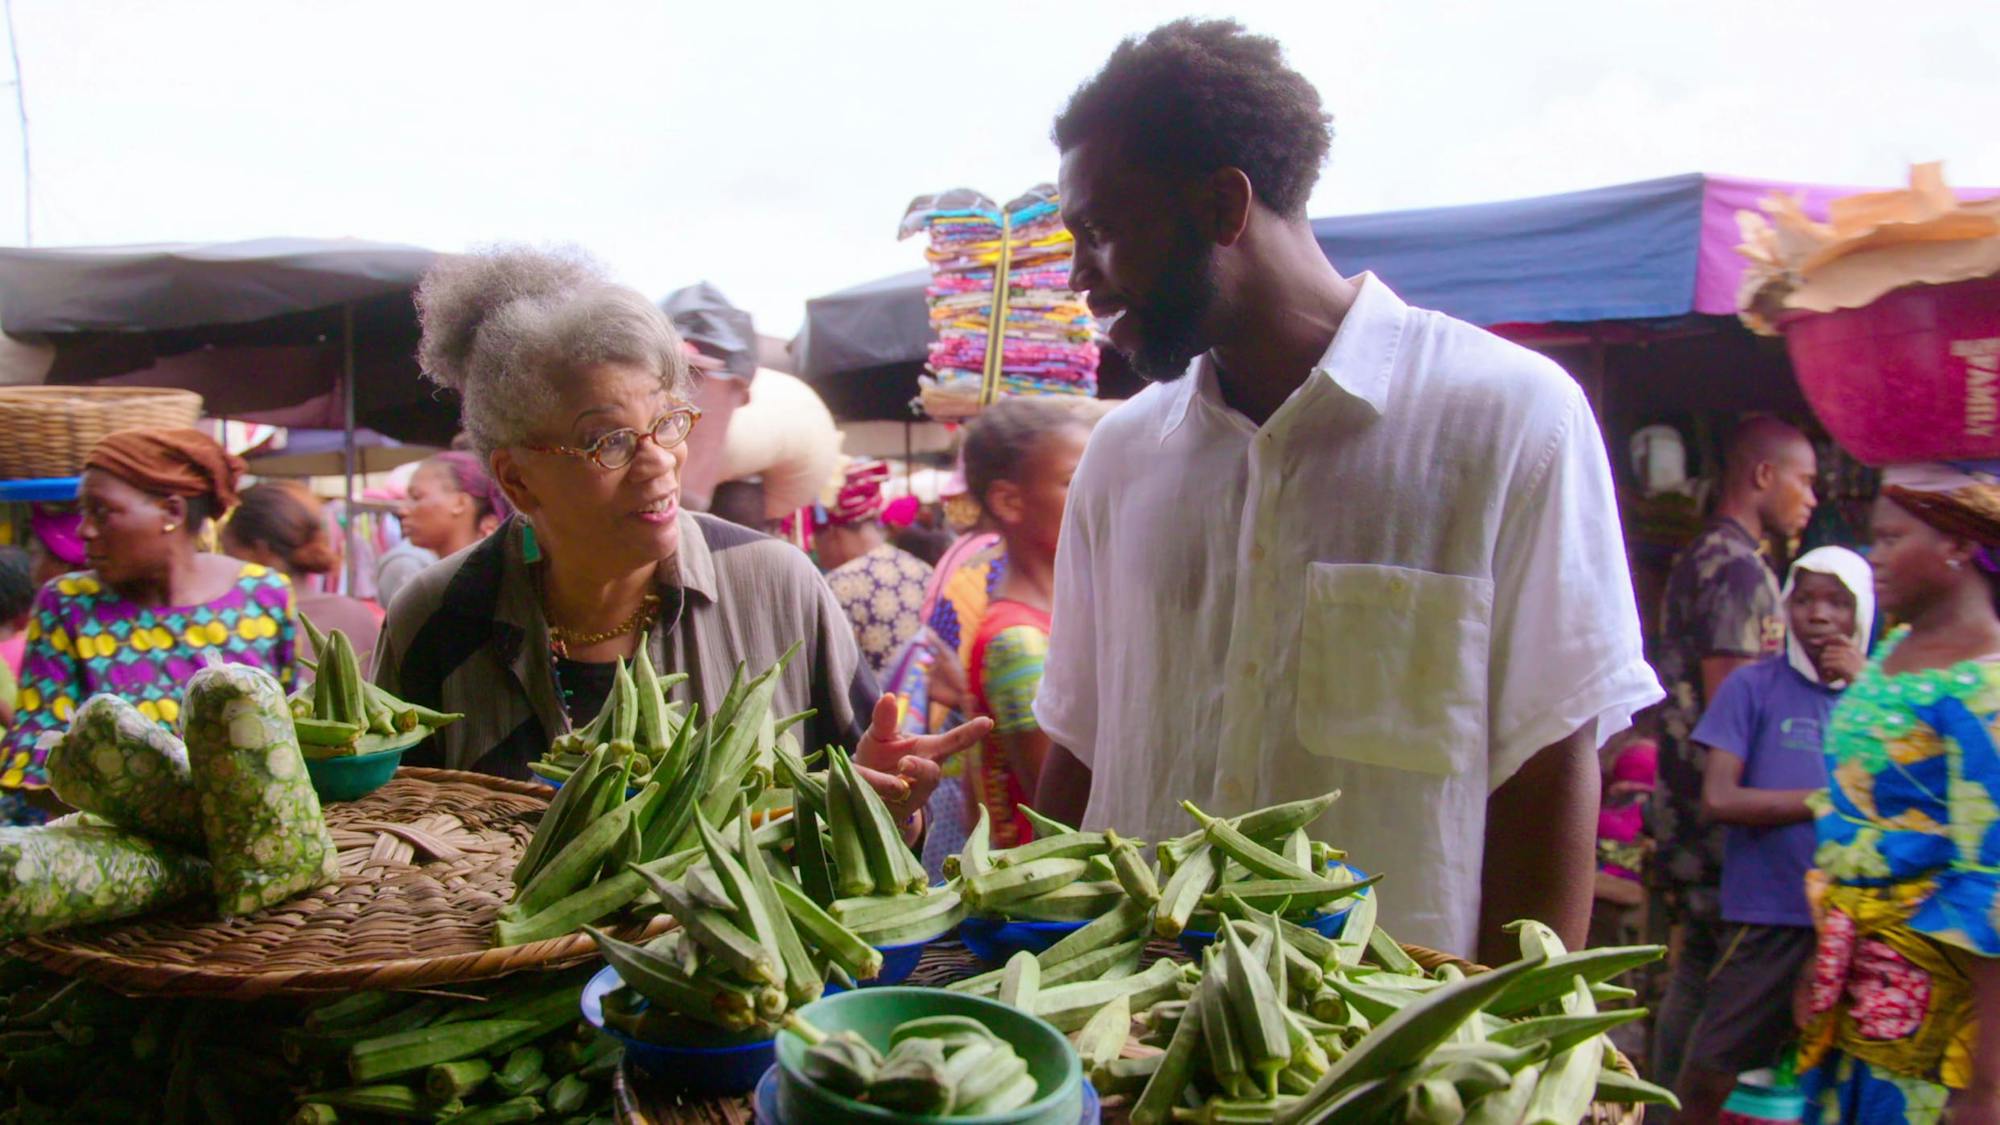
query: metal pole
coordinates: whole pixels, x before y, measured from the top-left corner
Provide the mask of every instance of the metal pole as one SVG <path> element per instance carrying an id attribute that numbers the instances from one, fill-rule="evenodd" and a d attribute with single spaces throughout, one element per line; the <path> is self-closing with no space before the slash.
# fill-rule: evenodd
<path id="1" fill-rule="evenodd" d="M 347 303 L 342 306 L 343 330 L 343 367 L 342 376 L 344 407 L 344 473 L 344 542 L 347 580 L 345 594 L 353 597 L 357 586 L 358 564 L 355 546 L 356 539 L 355 476 L 357 463 L 353 304 Z"/>
<path id="2" fill-rule="evenodd" d="M 17 112 L 20 126 L 23 193 L 23 246 L 32 247 L 34 243 L 32 221 L 32 180 L 31 173 L 28 117 L 25 107 L 25 86 L 21 66 L 14 20 L 12 0 L 5 0 L 4 13 L 8 31 L 9 47 L 15 77 L 12 84 L 16 90 Z"/>

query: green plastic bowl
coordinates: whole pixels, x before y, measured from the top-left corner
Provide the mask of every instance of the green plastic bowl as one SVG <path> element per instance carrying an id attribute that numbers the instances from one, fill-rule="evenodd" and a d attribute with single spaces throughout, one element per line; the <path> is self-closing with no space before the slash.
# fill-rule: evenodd
<path id="1" fill-rule="evenodd" d="M 424 732 L 417 732 L 417 737 L 404 745 L 393 745 L 386 749 L 364 754 L 305 760 L 308 774 L 321 802 L 352 801 L 383 787 L 393 776 L 407 748 L 422 738 Z"/>
<path id="2" fill-rule="evenodd" d="M 879 1048 L 886 1048 L 894 1029 L 908 1020 L 937 1015 L 965 1015 L 978 1019 L 1023 1057 L 1042 1094 L 1035 1101 L 1005 1114 L 944 1117 L 910 1115 L 865 1104 L 819 1087 L 804 1077 L 800 1069 L 807 1044 L 796 1034 L 780 1033 L 777 1040 L 779 1117 L 785 1122 L 811 1122 L 815 1125 L 915 1125 L 934 1122 L 952 1125 L 1075 1125 L 1083 1111 L 1083 1081 L 1079 1059 L 1067 1038 L 1048 1023 L 995 1000 L 922 987 L 888 987 L 856 990 L 821 999 L 800 1010 L 800 1017 L 825 1032 L 854 1030 Z"/>

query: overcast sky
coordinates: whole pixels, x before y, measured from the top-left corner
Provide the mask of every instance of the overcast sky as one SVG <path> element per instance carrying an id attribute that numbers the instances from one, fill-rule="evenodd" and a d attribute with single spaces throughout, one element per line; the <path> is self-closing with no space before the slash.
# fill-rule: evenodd
<path id="1" fill-rule="evenodd" d="M 1908 161 L 1944 158 L 1953 184 L 2000 186 L 2000 20 L 1992 0 L 1913 3 L 1596 0 L 1277 0 L 1195 8 L 1152 2 L 830 3 L 430 0 L 291 2 L 12 0 L 31 131 L 35 245 L 222 240 L 274 235 L 355 236 L 455 249 L 498 240 L 579 242 L 650 295 L 707 277 L 755 314 L 762 332 L 791 335 L 808 297 L 923 264 L 917 244 L 894 241 L 895 224 L 911 196 L 960 185 L 1003 199 L 1055 173 L 1049 120 L 1121 37 L 1184 14 L 1230 15 L 1281 40 L 1337 117 L 1334 153 L 1312 202 L 1314 215 L 1484 201 L 1695 171 L 1849 184 L 1900 183 Z M 0 242 L 22 239 L 18 130 L 0 98 Z"/>

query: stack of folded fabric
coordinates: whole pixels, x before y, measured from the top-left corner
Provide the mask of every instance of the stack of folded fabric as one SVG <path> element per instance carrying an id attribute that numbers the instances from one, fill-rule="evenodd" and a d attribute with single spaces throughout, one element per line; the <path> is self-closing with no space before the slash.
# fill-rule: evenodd
<path id="1" fill-rule="evenodd" d="M 1061 221 L 1054 188 L 1043 184 L 1003 207 L 966 188 L 916 199 L 905 212 L 900 237 L 926 231 L 932 279 L 926 293 L 931 323 L 937 334 L 921 384 L 921 403 L 929 416 L 947 421 L 977 415 L 983 403 L 1004 395 L 1096 395 L 1099 354 L 1095 324 L 1082 299 L 1066 286 L 1075 243 Z M 999 347 L 995 353 L 990 336 L 999 320 Z"/>

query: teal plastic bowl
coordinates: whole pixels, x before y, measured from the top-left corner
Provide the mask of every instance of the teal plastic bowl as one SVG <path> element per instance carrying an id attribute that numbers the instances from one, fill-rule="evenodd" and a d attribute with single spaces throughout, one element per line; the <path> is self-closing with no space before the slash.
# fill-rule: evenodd
<path id="1" fill-rule="evenodd" d="M 394 776 L 407 746 L 398 746 L 366 754 L 318 759 L 307 758 L 305 764 L 310 779 L 322 803 L 356 800 L 380 788 Z"/>
<path id="2" fill-rule="evenodd" d="M 899 1113 L 869 1105 L 821 1088 L 806 1079 L 800 1069 L 807 1044 L 797 1035 L 781 1032 L 777 1041 L 779 1119 L 817 1125 L 920 1125 L 947 1121 L 954 1125 L 1074 1125 L 1083 1114 L 1083 1082 L 1080 1063 L 1067 1038 L 1048 1023 L 991 999 L 917 987 L 889 987 L 846 992 L 817 1001 L 800 1010 L 801 1017 L 824 1032 L 855 1031 L 880 1048 L 886 1047 L 895 1028 L 908 1020 L 935 1015 L 965 1015 L 979 1020 L 1024 1058 L 1041 1094 L 1034 1102 L 1004 1114 L 942 1118 Z"/>

